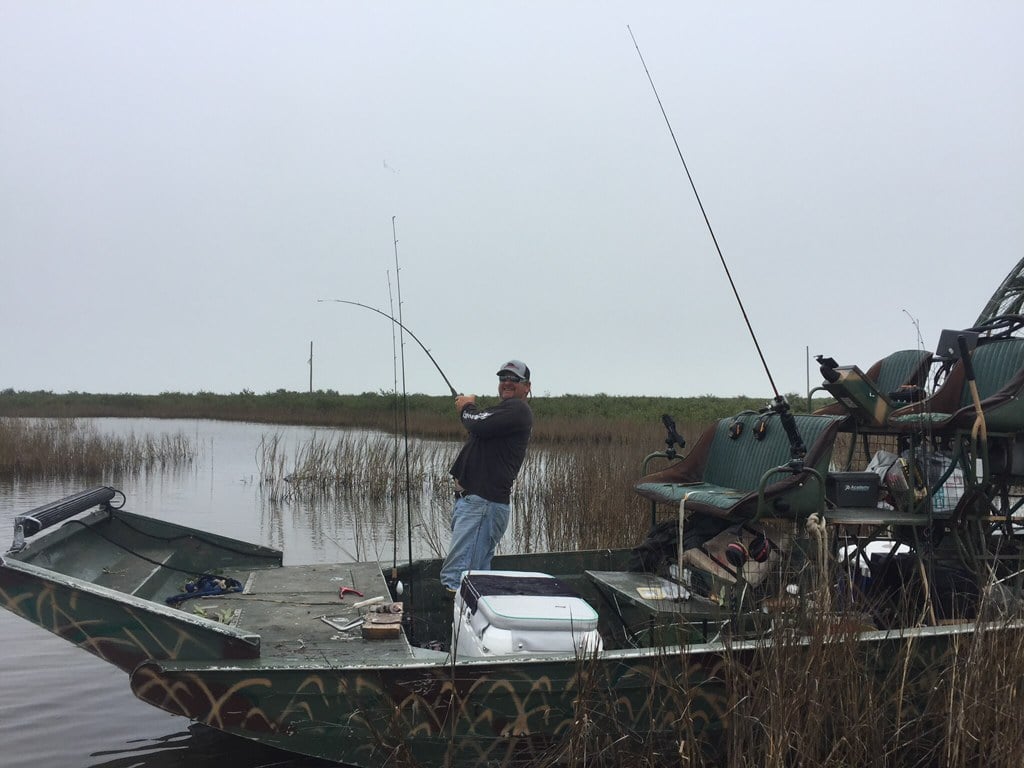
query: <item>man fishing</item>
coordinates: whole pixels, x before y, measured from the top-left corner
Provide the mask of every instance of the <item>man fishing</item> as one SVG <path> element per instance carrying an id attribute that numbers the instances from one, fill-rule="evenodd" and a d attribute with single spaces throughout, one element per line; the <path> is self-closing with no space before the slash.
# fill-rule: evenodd
<path id="1" fill-rule="evenodd" d="M 455 503 L 452 515 L 452 537 L 449 552 L 441 568 L 441 582 L 452 594 L 458 589 L 463 571 L 488 570 L 497 545 L 508 525 L 511 488 L 524 460 L 532 429 L 532 412 L 526 401 L 531 392 L 530 369 L 520 360 L 511 360 L 498 369 L 500 403 L 490 408 L 478 410 L 475 395 L 458 395 L 455 400 L 455 406 L 468 437 L 449 471 L 456 481 Z"/>

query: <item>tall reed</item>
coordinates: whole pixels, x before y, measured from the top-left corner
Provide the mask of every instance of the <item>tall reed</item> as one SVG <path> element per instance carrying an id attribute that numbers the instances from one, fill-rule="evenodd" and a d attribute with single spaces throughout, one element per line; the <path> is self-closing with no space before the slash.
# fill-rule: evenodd
<path id="1" fill-rule="evenodd" d="M 647 427 L 621 422 L 601 425 L 599 440 L 585 424 L 565 442 L 532 444 L 513 490 L 511 524 L 499 551 L 522 552 L 627 546 L 641 540 L 650 525 L 650 507 L 631 491 L 641 472 L 641 461 L 662 436 Z M 379 433 L 324 432 L 289 448 L 278 433 L 263 436 L 258 451 L 261 482 L 273 501 L 321 502 L 343 498 L 354 502 L 364 510 L 363 523 L 380 525 L 393 514 L 393 506 L 409 496 L 414 504 L 416 533 L 436 554 L 443 555 L 450 521 L 452 480 L 448 473 L 461 442 L 410 439 L 408 483 L 406 477 L 404 445 L 397 446 L 393 437 Z"/>
<path id="2" fill-rule="evenodd" d="M 273 500 L 321 501 L 344 496 L 379 504 L 406 494 L 406 453 L 404 448 L 397 449 L 393 437 L 378 433 L 330 432 L 313 436 L 295 446 L 292 456 L 279 433 L 263 436 L 257 451 L 261 480 Z M 417 498 L 424 492 L 440 491 L 445 485 L 446 469 L 453 459 L 458 445 L 410 440 L 408 455 L 408 490 Z"/>
<path id="3" fill-rule="evenodd" d="M 866 626 L 855 615 L 829 610 L 798 611 L 775 608 L 766 617 L 766 629 L 756 641 L 726 634 L 718 645 L 665 647 L 634 672 L 649 682 L 650 698 L 640 706 L 657 732 L 637 731 L 637 705 L 622 707 L 615 681 L 616 668 L 584 654 L 577 660 L 574 721 L 564 736 L 562 748 L 539 766 L 571 765 L 583 768 L 675 765 L 700 767 L 763 768 L 876 766 L 880 768 L 931 767 L 967 768 L 978 765 L 1014 768 L 1020 765 L 1024 739 L 1020 736 L 1019 713 L 1024 705 L 1024 628 L 1019 609 L 1007 611 L 986 600 L 978 623 L 882 632 Z M 918 609 L 907 605 L 911 626 Z"/>
<path id="4" fill-rule="evenodd" d="M 196 452 L 187 437 L 180 433 L 173 434 L 118 437 L 101 434 L 92 422 L 73 419 L 34 419 L 0 418 L 0 478 L 54 478 L 75 477 L 92 478 L 144 471 L 158 471 L 186 466 L 194 460 Z"/>

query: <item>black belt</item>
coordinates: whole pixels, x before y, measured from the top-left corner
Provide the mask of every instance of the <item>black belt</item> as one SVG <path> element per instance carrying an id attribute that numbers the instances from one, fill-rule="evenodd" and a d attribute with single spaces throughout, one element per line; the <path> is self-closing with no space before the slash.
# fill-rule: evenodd
<path id="1" fill-rule="evenodd" d="M 463 490 L 460 491 L 458 490 L 454 492 L 454 498 L 457 499 L 464 498 L 471 495 L 471 491 Z"/>

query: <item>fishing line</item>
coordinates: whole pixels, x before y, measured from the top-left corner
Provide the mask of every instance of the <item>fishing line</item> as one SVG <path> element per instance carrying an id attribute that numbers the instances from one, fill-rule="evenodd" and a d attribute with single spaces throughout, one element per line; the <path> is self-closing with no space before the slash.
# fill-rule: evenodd
<path id="1" fill-rule="evenodd" d="M 449 388 L 453 397 L 458 397 L 458 392 L 452 385 L 430 352 L 411 330 L 410 330 L 395 317 L 375 307 L 358 302 L 348 300 L 334 299 L 318 299 L 317 301 L 321 303 L 326 302 L 334 302 L 352 305 L 364 308 L 374 312 L 388 319 L 411 336 L 425 353 L 442 377 Z"/>
<path id="2" fill-rule="evenodd" d="M 781 398 L 761 349 L 755 333 L 728 267 L 721 249 L 682 152 L 649 70 L 647 66 L 631 28 L 627 25 L 628 30 L 649 81 L 687 177 L 695 196 L 718 255 L 740 309 L 777 401 Z"/>

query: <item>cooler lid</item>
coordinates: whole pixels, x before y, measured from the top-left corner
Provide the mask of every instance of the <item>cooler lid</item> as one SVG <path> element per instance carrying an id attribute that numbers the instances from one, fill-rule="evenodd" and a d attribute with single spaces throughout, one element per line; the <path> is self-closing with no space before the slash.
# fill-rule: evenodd
<path id="1" fill-rule="evenodd" d="M 474 624 L 480 619 L 497 628 L 512 630 L 540 630 L 558 632 L 587 632 L 596 628 L 598 617 L 596 610 L 580 597 L 529 595 L 486 595 L 479 598 Z"/>

